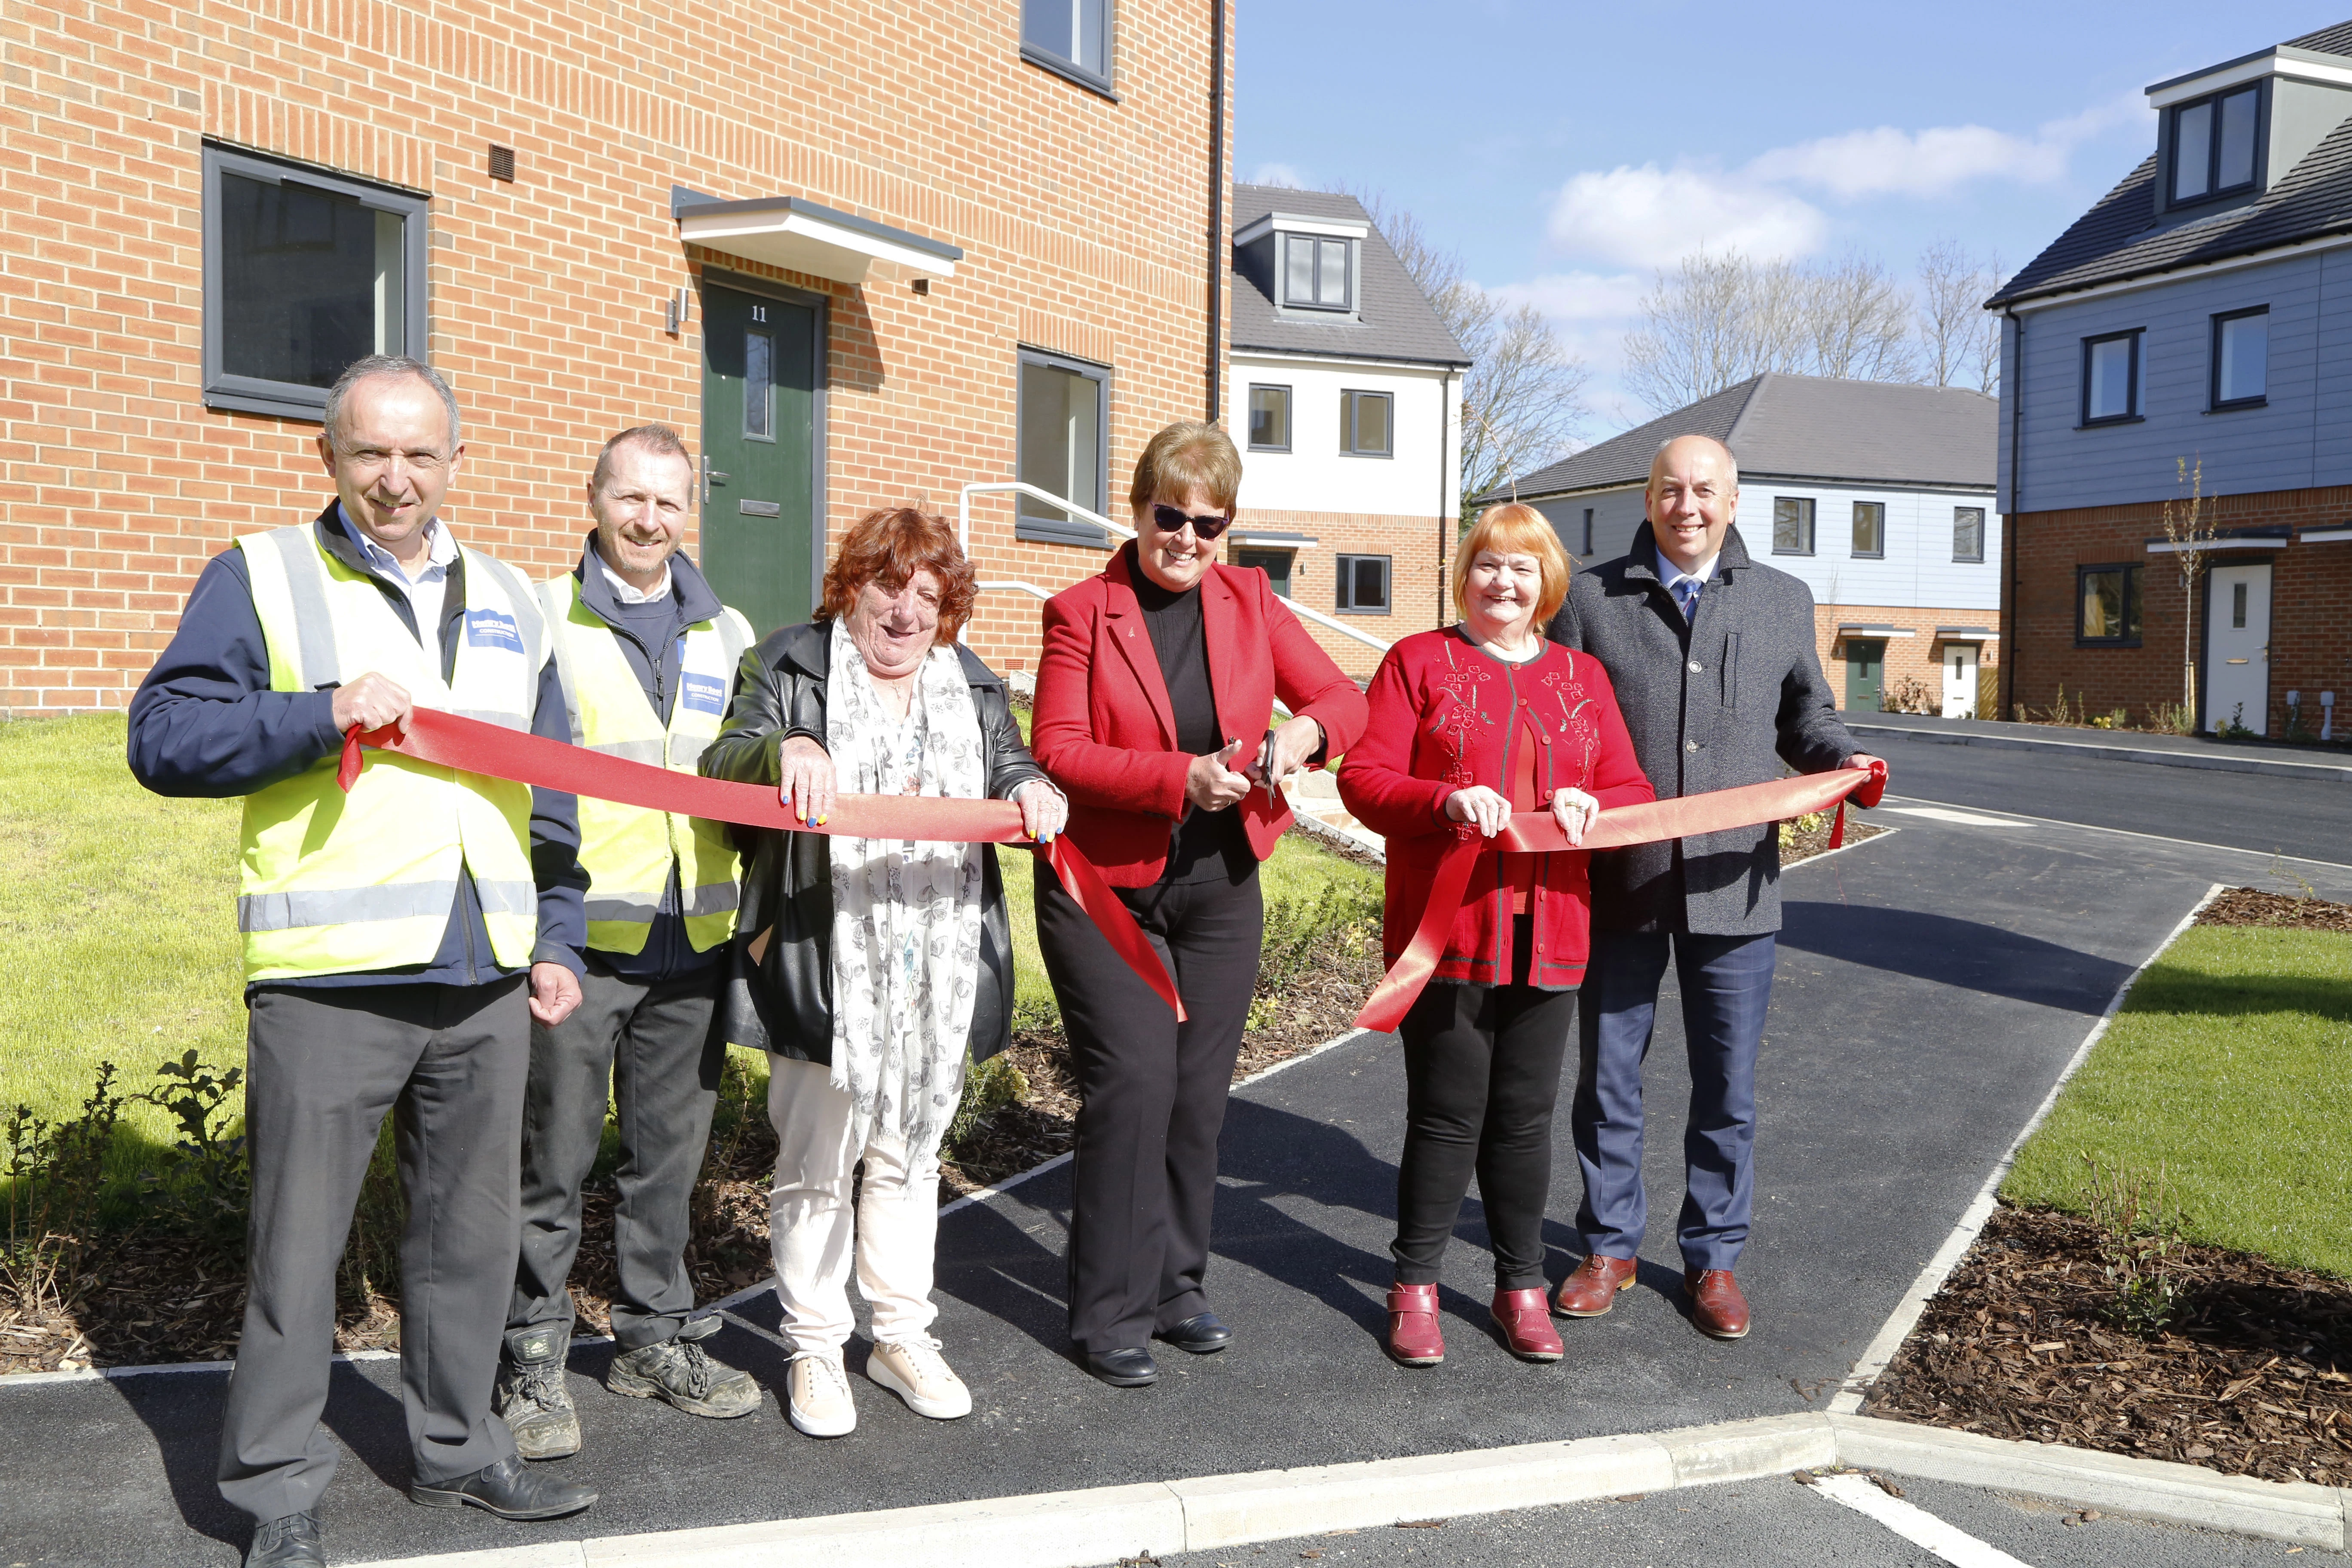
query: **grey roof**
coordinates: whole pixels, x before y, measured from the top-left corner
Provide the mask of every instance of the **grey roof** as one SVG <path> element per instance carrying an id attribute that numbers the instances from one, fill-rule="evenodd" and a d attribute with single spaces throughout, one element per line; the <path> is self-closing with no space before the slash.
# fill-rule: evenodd
<path id="1" fill-rule="evenodd" d="M 1744 475 L 1801 480 L 1990 489 L 1994 486 L 1999 405 L 1994 397 L 1971 390 L 1766 373 L 1517 479 L 1516 493 L 1523 500 L 1646 483 L 1652 458 L 1665 440 L 1685 434 L 1710 435 L 1729 446 Z M 1505 485 L 1473 500 L 1479 505 L 1515 493 Z"/>
<path id="2" fill-rule="evenodd" d="M 1232 349 L 1264 350 L 1466 366 L 1470 359 L 1379 231 L 1372 226 L 1361 249 L 1360 320 L 1301 320 L 1309 312 L 1282 311 L 1248 269 L 1229 266 Z M 1370 215 L 1356 199 L 1346 195 L 1237 184 L 1234 187 L 1233 226 L 1236 234 L 1274 211 L 1370 224 Z"/>
<path id="3" fill-rule="evenodd" d="M 2253 202 L 2201 219 L 2159 226 L 2155 201 L 2158 156 L 2153 151 L 2120 183 L 1986 301 L 1989 307 L 2126 279 L 2174 270 L 2352 230 L 2352 120 L 2347 120 Z M 2279 47 L 2323 54 L 2352 56 L 2352 21 L 2302 36 Z"/>

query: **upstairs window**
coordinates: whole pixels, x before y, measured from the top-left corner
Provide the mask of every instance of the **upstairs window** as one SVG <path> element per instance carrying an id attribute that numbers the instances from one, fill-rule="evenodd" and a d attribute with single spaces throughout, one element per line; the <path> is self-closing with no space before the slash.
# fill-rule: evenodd
<path id="1" fill-rule="evenodd" d="M 2255 181 L 2260 88 L 2248 87 L 2173 109 L 2171 204 L 2180 205 L 2229 195 L 2250 188 Z"/>
<path id="2" fill-rule="evenodd" d="M 1248 444 L 1251 450 L 1286 452 L 1291 450 L 1291 388 L 1286 385 L 1253 384 L 1248 388 Z"/>
<path id="3" fill-rule="evenodd" d="M 1985 509 L 1979 507 L 1955 507 L 1953 516 L 1953 561 L 1962 563 L 1981 563 L 1984 559 L 1984 538 Z"/>
<path id="4" fill-rule="evenodd" d="M 207 146 L 203 161 L 205 263 L 203 371 L 205 405 L 313 419 L 322 416 L 326 390 L 352 362 L 373 353 L 427 356 L 425 287 L 427 197 Z"/>
<path id="5" fill-rule="evenodd" d="M 2209 406 L 2215 410 L 2261 405 L 2266 401 L 2267 306 L 2215 316 L 2212 320 L 2211 374 Z"/>
<path id="6" fill-rule="evenodd" d="M 1351 241 L 1342 238 L 1290 234 L 1283 235 L 1282 303 L 1286 307 L 1345 311 L 1353 309 L 1351 284 Z"/>
<path id="7" fill-rule="evenodd" d="M 2086 426 L 2138 419 L 2141 329 L 2084 339 L 2083 402 L 2081 423 Z"/>
<path id="8" fill-rule="evenodd" d="M 1777 497 L 1774 500 L 1774 526 L 1772 550 L 1775 554 L 1811 556 L 1815 552 L 1815 523 L 1816 503 L 1812 498 Z"/>
<path id="9" fill-rule="evenodd" d="M 1022 52 L 1024 58 L 1107 96 L 1111 92 L 1111 0 L 1022 0 Z"/>
<path id="10" fill-rule="evenodd" d="M 1392 401 L 1391 394 L 1361 391 L 1342 391 L 1341 449 L 1344 454 L 1386 458 L 1392 455 Z"/>
<path id="11" fill-rule="evenodd" d="M 1885 552 L 1885 506 L 1884 502 L 1856 501 L 1853 503 L 1852 555 L 1856 558 L 1882 558 Z"/>

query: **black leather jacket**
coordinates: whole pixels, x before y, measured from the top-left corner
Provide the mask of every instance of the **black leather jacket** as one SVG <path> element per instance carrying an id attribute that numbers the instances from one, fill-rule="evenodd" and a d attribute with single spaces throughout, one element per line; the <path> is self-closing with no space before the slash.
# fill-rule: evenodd
<path id="1" fill-rule="evenodd" d="M 808 1062 L 830 1064 L 832 1018 L 830 950 L 834 913 L 829 870 L 829 840 L 824 835 L 737 829 L 749 861 L 718 1025 L 728 1042 Z M 698 769 L 704 776 L 776 786 L 781 780 L 779 752 L 785 739 L 805 734 L 824 745 L 831 623 L 816 622 L 781 629 L 744 654 L 725 728 L 702 753 Z M 970 1035 L 972 1059 L 984 1059 L 1008 1046 L 1014 986 L 1010 930 L 994 846 L 982 846 L 983 900 L 980 975 Z M 1020 737 L 1001 679 L 968 649 L 959 648 L 984 742 L 990 796 L 1008 799 L 1023 784 L 1046 778 Z M 761 932 L 772 932 L 756 963 L 749 950 Z"/>

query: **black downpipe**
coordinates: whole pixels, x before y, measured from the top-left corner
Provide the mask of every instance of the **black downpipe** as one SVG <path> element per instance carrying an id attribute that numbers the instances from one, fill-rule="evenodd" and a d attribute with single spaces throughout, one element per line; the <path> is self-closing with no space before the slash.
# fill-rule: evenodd
<path id="1" fill-rule="evenodd" d="M 1207 281 L 1207 422 L 1216 424 L 1222 419 L 1221 353 L 1222 280 L 1225 261 L 1223 245 L 1226 52 L 1226 6 L 1230 0 L 1213 0 L 1213 58 L 1210 97 L 1212 121 Z"/>

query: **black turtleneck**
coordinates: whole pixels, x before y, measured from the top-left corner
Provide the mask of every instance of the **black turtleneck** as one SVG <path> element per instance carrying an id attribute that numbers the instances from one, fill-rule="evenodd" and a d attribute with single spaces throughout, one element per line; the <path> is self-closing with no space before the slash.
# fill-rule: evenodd
<path id="1" fill-rule="evenodd" d="M 1129 574 L 1168 692 L 1176 729 L 1176 750 L 1195 755 L 1217 752 L 1226 741 L 1216 712 L 1198 584 L 1178 593 L 1160 586 L 1143 574 L 1131 543 L 1128 547 Z M 1244 880 L 1255 865 L 1237 808 L 1211 813 L 1190 805 L 1176 829 L 1163 881 Z M 1228 763 L 1237 771 L 1255 756 L 1261 736 L 1245 736 L 1243 748 Z"/>

